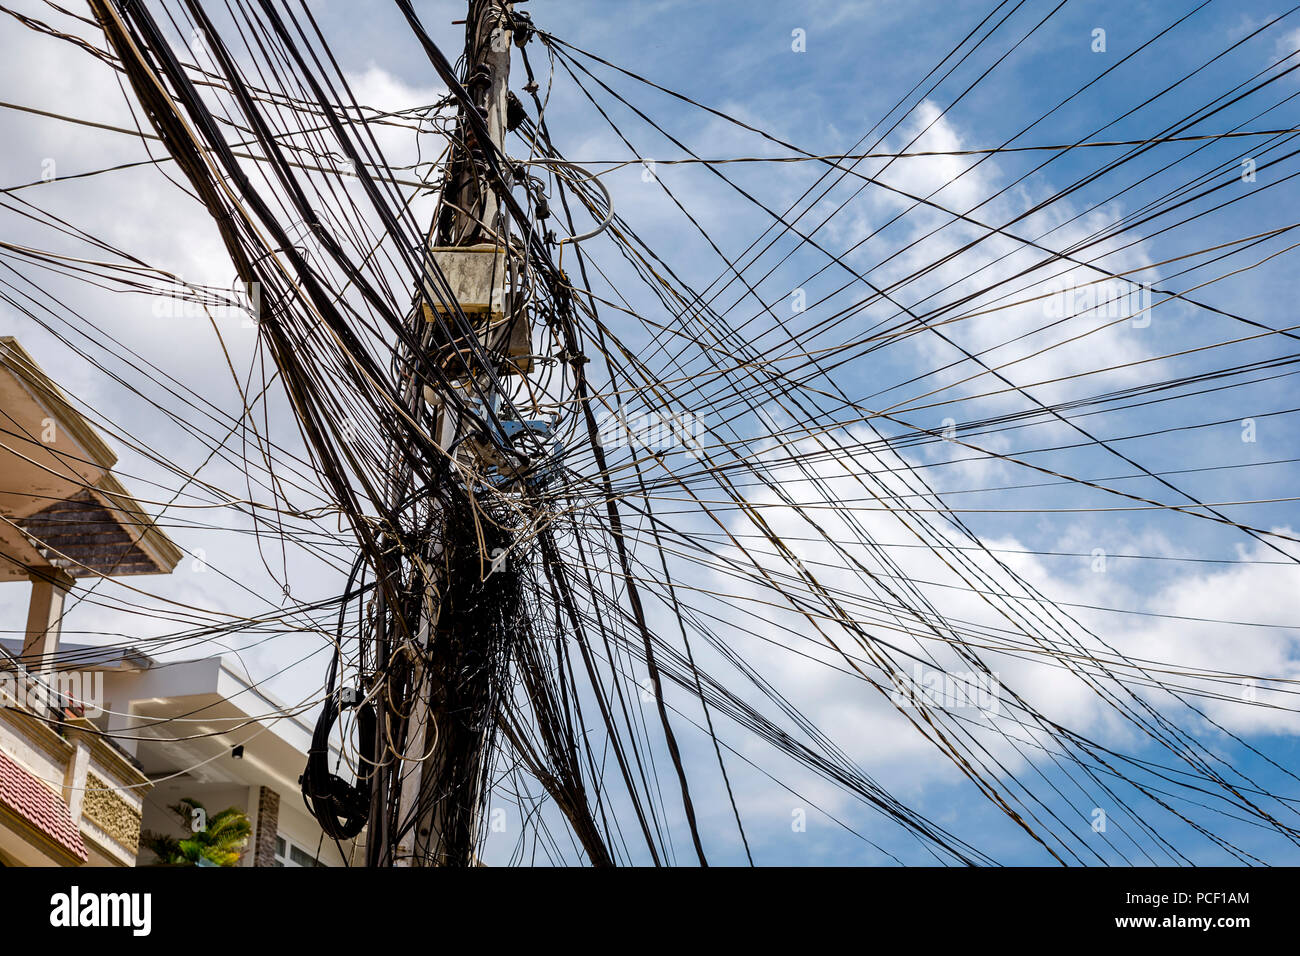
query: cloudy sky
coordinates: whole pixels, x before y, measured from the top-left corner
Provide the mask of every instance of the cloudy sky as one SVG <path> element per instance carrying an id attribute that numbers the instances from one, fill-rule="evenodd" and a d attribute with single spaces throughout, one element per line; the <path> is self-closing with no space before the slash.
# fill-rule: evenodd
<path id="1" fill-rule="evenodd" d="M 618 130 L 535 42 L 528 52 L 549 96 L 546 119 L 559 150 L 592 170 L 634 159 L 604 177 L 619 212 L 687 285 L 716 294 L 713 304 L 761 355 L 780 356 L 792 346 L 853 357 L 809 386 L 895 417 L 870 422 L 888 439 L 944 430 L 958 441 L 877 446 L 872 468 L 919 468 L 1004 564 L 985 563 L 990 590 L 1006 588 L 1013 570 L 1093 633 L 1134 659 L 1236 674 L 1300 680 L 1300 574 L 1291 560 L 1297 437 L 1288 367 L 1234 379 L 1232 388 L 1086 417 L 964 437 L 956 423 L 1022 412 L 1026 397 L 961 358 L 972 351 L 1046 404 L 1287 356 L 1296 350 L 1259 330 L 1293 326 L 1298 284 L 1287 232 L 1211 265 L 1205 250 L 1292 225 L 1300 206 L 1286 137 L 1165 143 L 1110 175 L 1090 178 L 1122 148 L 867 160 L 809 210 L 800 198 L 826 168 L 809 162 L 720 166 L 735 186 L 679 158 L 789 157 L 791 151 L 737 124 L 587 61 L 630 106 L 583 78 Z M 535 2 L 526 8 L 545 31 L 810 153 L 957 151 L 1297 127 L 1298 72 L 1229 103 L 1300 47 L 1300 18 L 1265 2 L 894 2 Z M 254 332 L 237 318 L 181 315 L 162 298 L 77 282 L 7 254 L 0 261 L 0 334 L 14 334 L 99 426 L 120 457 L 118 474 L 188 554 L 173 576 L 144 583 L 148 597 L 109 582 L 78 588 L 64 626 L 68 640 L 146 640 L 219 617 L 264 615 L 339 593 L 351 541 L 335 517 L 293 519 L 313 535 L 311 550 L 253 536 L 245 518 L 176 476 L 188 472 L 234 497 L 260 497 L 240 462 L 257 451 L 234 435 L 215 457 L 207 440 L 240 411 L 239 379 L 259 381 Z M 158 165 L 136 165 L 162 152 L 128 134 L 69 122 L 68 117 L 131 130 L 143 121 L 109 68 L 79 47 L 30 29 L 9 13 L 0 16 L 5 240 L 91 259 L 93 247 L 32 212 L 34 208 L 190 282 L 228 289 L 235 275 L 209 218 Z M 884 788 L 1005 864 L 1050 861 L 796 617 L 716 572 L 678 565 L 695 586 L 736 595 L 718 625 L 736 650 Z M 930 862 L 917 842 L 849 795 L 722 723 L 737 802 L 756 861 L 769 864 Z M 930 309 L 1010 277 L 1042 257 L 1022 240 L 1055 250 L 1086 244 L 1086 258 L 1214 308 L 1154 294 L 1134 321 L 1087 318 L 1058 327 L 1038 296 L 1053 289 L 1014 281 L 972 307 L 988 314 L 866 354 L 852 348 L 867 328 L 894 323 L 899 304 Z M 950 618 L 993 629 L 1000 619 L 929 550 L 915 547 L 902 519 L 871 505 L 860 463 L 821 456 L 816 483 L 789 473 L 781 490 L 795 501 L 821 503 L 825 536 L 893 544 L 894 567 Z M 392 111 L 433 103 L 445 92 L 394 4 L 327 2 L 312 7 L 360 103 Z M 1207 719 L 1180 718 L 1184 730 L 1256 779 L 1294 798 L 1297 719 L 1286 696 L 1241 685 L 1202 703 Z M 1151 756 L 1149 745 L 1064 669 L 992 653 L 1001 680 L 1055 720 L 1125 752 Z M 287 703 L 312 700 L 328 662 L 317 634 L 232 635 L 247 670 Z M 688 724 L 701 716 L 680 696 L 682 736 L 711 861 L 745 861 L 711 744 Z M 1239 523 L 1280 534 L 1260 540 L 1223 523 L 1150 508 L 996 458 L 1027 452 L 1042 467 L 1176 505 L 1189 500 L 1135 469 L 1133 460 L 1204 502 L 1265 502 L 1220 508 Z M 853 595 L 857 577 L 767 488 L 750 496 L 828 586 Z M 784 237 L 747 272 L 751 293 L 732 281 L 712 246 L 741 257 L 773 222 L 763 207 L 798 210 L 820 249 Z M 665 377 L 699 375 L 697 399 L 725 394 L 702 350 L 672 366 L 647 328 L 607 313 L 606 320 Z M 757 461 L 819 450 L 786 408 L 773 404 L 761 429 L 750 419 L 738 426 Z M 613 248 L 591 243 L 600 294 L 669 320 Z M 1235 187 L 1116 238 L 1105 233 L 1190 182 Z M 1296 847 L 1247 822 L 1222 817 L 1217 830 L 1272 863 L 1298 862 Z M 428 160 L 436 137 L 384 126 L 379 141 L 394 169 Z M 445 51 L 460 52 L 463 3 L 419 3 L 420 18 Z M 926 75 L 994 9 L 1001 24 L 977 57 Z M 42 2 L 10 8 L 102 46 L 94 30 Z M 264 413 L 277 443 L 302 454 L 284 399 L 272 390 Z M 870 293 L 845 265 L 898 292 L 828 327 L 823 323 Z M 1224 862 L 1215 846 L 1172 824 L 1174 844 L 1194 862 Z M 1008 774 L 1028 774 L 1047 757 L 1003 743 L 995 755 Z M 323 502 L 314 478 L 288 470 L 286 497 L 307 510 Z M 28 593 L 16 583 L 0 589 L 0 615 L 20 631 Z M 850 443 L 876 440 L 860 413 L 844 407 L 833 418 Z M 671 797 L 664 802 L 680 861 L 691 860 L 685 827 Z M 1056 270 L 1061 287 L 1096 278 L 1083 268 Z M 703 536 L 717 526 L 687 514 L 677 524 Z M 489 860 L 506 858 L 511 830 L 491 840 Z M 978 245 L 910 282 L 913 273 L 978 240 Z M 725 510 L 719 518 L 739 535 L 747 525 Z M 1185 131 L 1184 117 L 1224 106 Z M 427 195 L 412 203 L 417 218 L 431 214 Z M 221 648 L 168 648 L 187 657 Z M 710 420 L 715 441 L 736 437 Z"/>

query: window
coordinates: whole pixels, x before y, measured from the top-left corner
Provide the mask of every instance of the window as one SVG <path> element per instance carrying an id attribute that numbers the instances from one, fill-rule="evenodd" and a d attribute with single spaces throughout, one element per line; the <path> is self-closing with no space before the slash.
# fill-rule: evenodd
<path id="1" fill-rule="evenodd" d="M 283 835 L 276 835 L 275 867 L 322 867 L 327 866 L 306 850 Z"/>

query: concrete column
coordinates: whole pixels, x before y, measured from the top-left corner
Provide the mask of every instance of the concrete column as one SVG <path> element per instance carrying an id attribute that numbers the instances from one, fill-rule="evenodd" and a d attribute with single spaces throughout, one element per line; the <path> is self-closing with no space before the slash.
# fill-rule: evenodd
<path id="1" fill-rule="evenodd" d="M 116 700 L 105 703 L 105 709 L 109 712 L 107 716 L 107 731 L 110 735 L 120 732 L 125 735 L 115 740 L 119 747 L 134 757 L 138 757 L 139 740 L 135 739 L 139 732 L 136 728 L 137 722 L 134 713 L 134 703 L 124 696 L 120 705 Z"/>
<path id="2" fill-rule="evenodd" d="M 75 749 L 65 769 L 63 795 L 73 821 L 80 827 L 80 820 L 87 782 L 87 774 L 90 762 L 90 745 L 81 733 L 74 733 L 73 737 Z"/>
<path id="3" fill-rule="evenodd" d="M 260 824 L 258 795 L 260 788 L 256 786 L 248 786 L 245 801 L 245 811 L 251 825 L 251 837 L 249 846 L 242 855 L 239 866 L 244 867 L 253 867 L 255 863 L 257 840 Z"/>
<path id="4" fill-rule="evenodd" d="M 71 576 L 59 569 L 51 567 L 29 570 L 32 588 L 26 631 L 22 654 L 25 665 L 29 671 L 40 672 L 52 669 L 58 648 L 66 595 L 75 582 Z"/>

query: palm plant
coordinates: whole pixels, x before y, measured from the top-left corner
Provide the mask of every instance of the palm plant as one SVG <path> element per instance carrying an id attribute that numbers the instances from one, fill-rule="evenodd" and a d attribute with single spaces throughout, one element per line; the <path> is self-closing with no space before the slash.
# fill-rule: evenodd
<path id="1" fill-rule="evenodd" d="M 252 830 L 251 822 L 243 811 L 235 807 L 230 807 L 211 817 L 201 803 L 188 796 L 169 808 L 192 833 L 183 838 L 147 830 L 141 834 L 141 843 L 153 852 L 164 865 L 212 865 L 230 867 L 237 866 Z M 202 819 L 206 825 L 194 830 L 194 823 Z"/>

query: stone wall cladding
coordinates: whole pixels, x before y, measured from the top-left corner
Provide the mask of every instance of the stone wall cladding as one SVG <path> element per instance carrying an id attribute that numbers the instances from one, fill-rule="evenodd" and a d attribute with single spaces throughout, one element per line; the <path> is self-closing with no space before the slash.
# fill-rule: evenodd
<path id="1" fill-rule="evenodd" d="M 280 794 L 264 786 L 259 788 L 258 799 L 257 828 L 254 837 L 254 867 L 271 867 L 275 865 L 276 840 L 278 829 L 278 812 L 280 801 Z"/>
<path id="2" fill-rule="evenodd" d="M 86 775 L 86 788 L 82 804 L 82 815 L 99 827 L 133 856 L 138 852 L 141 822 L 141 813 L 103 780 L 91 772 Z"/>

